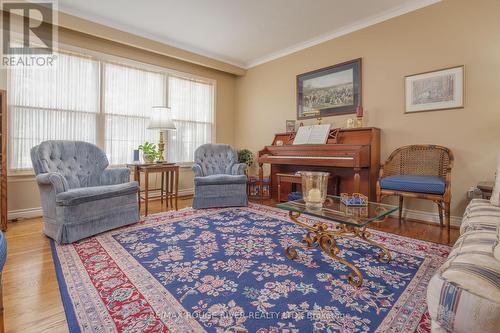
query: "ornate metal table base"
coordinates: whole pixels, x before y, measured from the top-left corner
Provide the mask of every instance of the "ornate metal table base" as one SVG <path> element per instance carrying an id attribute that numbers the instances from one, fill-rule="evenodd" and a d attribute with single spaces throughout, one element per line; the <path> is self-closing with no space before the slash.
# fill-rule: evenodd
<path id="1" fill-rule="evenodd" d="M 345 224 L 339 224 L 336 228 L 332 229 L 325 223 L 318 222 L 312 226 L 297 220 L 301 213 L 293 211 L 289 211 L 289 217 L 294 223 L 308 230 L 301 243 L 292 244 L 285 249 L 286 256 L 293 261 L 297 256 L 297 251 L 292 247 L 298 247 L 307 249 L 319 247 L 323 253 L 336 260 L 353 270 L 348 275 L 348 282 L 355 287 L 361 286 L 363 279 L 362 272 L 353 264 L 344 259 L 339 256 L 340 250 L 337 244 L 337 237 L 360 238 L 381 250 L 378 254 L 379 261 L 387 263 L 392 259 L 389 250 L 382 245 L 377 243 L 370 239 L 370 232 L 364 227 L 356 227 Z"/>

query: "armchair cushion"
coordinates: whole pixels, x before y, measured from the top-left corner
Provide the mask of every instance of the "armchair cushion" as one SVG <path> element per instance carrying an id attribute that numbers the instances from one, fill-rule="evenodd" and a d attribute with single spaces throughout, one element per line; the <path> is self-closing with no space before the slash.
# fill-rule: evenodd
<path id="1" fill-rule="evenodd" d="M 500 271 L 500 259 L 497 252 L 498 230 L 474 230 L 466 232 L 456 242 L 447 260 L 430 280 L 427 291 L 427 301 L 431 319 L 434 325 L 443 328 L 443 332 L 497 332 L 500 324 Z"/>
<path id="2" fill-rule="evenodd" d="M 52 185 L 56 194 L 59 193 L 67 191 L 70 188 L 66 179 L 62 174 L 55 172 L 48 172 L 50 173 L 45 173 L 39 174 L 36 176 L 36 180 L 39 185 Z"/>
<path id="3" fill-rule="evenodd" d="M 58 205 L 67 206 L 75 205 L 87 202 L 126 195 L 129 194 L 135 194 L 139 189 L 138 183 L 134 181 L 121 184 L 79 188 L 71 189 L 65 192 L 56 195 L 56 202 Z"/>
<path id="4" fill-rule="evenodd" d="M 247 167 L 248 166 L 244 163 L 237 163 L 233 165 L 232 164 L 231 173 L 233 175 L 244 175 Z"/>
<path id="5" fill-rule="evenodd" d="M 204 144 L 196 149 L 194 156 L 194 160 L 195 164 L 199 165 L 201 169 L 201 175 L 206 176 L 220 174 L 231 174 L 232 166 L 238 162 L 238 157 L 236 152 L 230 145 L 224 144 Z"/>
<path id="6" fill-rule="evenodd" d="M 217 174 L 219 175 L 214 175 L 202 177 L 195 177 L 194 182 L 196 186 L 210 185 L 214 185 L 237 184 L 246 184 L 247 180 L 246 175 L 235 175 Z"/>
<path id="7" fill-rule="evenodd" d="M 55 140 L 53 141 L 45 141 L 34 147 L 31 155 L 35 162 L 33 163 L 37 174 L 43 173 L 56 172 L 61 174 L 66 180 L 69 188 L 76 188 L 100 185 L 100 181 L 101 175 L 108 165 L 106 154 L 96 146 L 90 143 L 78 141 Z"/>
<path id="8" fill-rule="evenodd" d="M 194 174 L 195 177 L 202 177 L 203 175 L 202 169 L 200 165 L 196 163 L 195 162 L 192 166 L 192 170 Z"/>
<path id="9" fill-rule="evenodd" d="M 380 187 L 383 189 L 387 189 L 400 191 L 421 193 L 442 194 L 445 192 L 445 182 L 443 178 L 436 176 L 426 176 L 404 175 L 399 175 L 393 176 L 384 177 L 380 179 Z"/>
<path id="10" fill-rule="evenodd" d="M 130 181 L 130 169 L 128 168 L 114 168 L 110 169 L 105 169 L 102 174 L 101 177 L 101 185 L 112 185 L 125 183 Z"/>
<path id="11" fill-rule="evenodd" d="M 0 231 L 0 276 L 2 271 L 6 260 L 7 252 L 7 248 L 5 236 L 4 237 L 3 232 Z"/>

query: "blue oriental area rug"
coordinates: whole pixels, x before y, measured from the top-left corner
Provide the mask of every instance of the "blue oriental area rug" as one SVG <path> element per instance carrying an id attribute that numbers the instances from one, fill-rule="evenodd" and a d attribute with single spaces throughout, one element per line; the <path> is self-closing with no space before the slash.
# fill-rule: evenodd
<path id="1" fill-rule="evenodd" d="M 197 210 L 190 209 L 150 216 L 137 224 L 109 232 L 69 245 L 52 244 L 59 283 L 69 327 L 71 332 L 251 332 L 268 333 L 321 332 L 429 332 L 430 326 L 426 305 L 426 287 L 431 277 L 448 255 L 450 247 L 375 231 L 372 232 L 372 239 L 385 245 L 391 252 L 393 259 L 390 263 L 380 263 L 376 257 L 377 249 L 361 240 L 339 239 L 341 257 L 353 263 L 361 270 L 364 280 L 360 288 L 352 287 L 347 280 L 349 268 L 323 254 L 317 249 L 306 250 L 298 249 L 298 258 L 290 261 L 283 252 L 289 244 L 300 242 L 305 231 L 289 221 L 285 211 L 253 204 L 244 208 Z M 318 219 L 300 219 L 312 225 Z"/>

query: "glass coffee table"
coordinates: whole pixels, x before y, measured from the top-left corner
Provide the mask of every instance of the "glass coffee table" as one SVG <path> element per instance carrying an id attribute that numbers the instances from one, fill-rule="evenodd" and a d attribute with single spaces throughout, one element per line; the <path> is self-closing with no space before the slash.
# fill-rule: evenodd
<path id="1" fill-rule="evenodd" d="M 370 239 L 370 233 L 366 228 L 371 223 L 383 220 L 390 214 L 398 210 L 398 206 L 370 202 L 365 206 L 347 206 L 341 202 L 340 197 L 336 196 L 328 196 L 322 208 L 316 209 L 307 208 L 304 200 L 291 201 L 278 204 L 277 207 L 289 211 L 289 216 L 292 222 L 300 226 L 305 229 L 306 233 L 300 243 L 292 244 L 285 249 L 285 253 L 288 258 L 292 260 L 297 257 L 297 251 L 293 248 L 298 247 L 307 249 L 314 248 L 320 248 L 323 253 L 347 266 L 352 270 L 347 277 L 350 284 L 356 287 L 362 286 L 363 278 L 361 272 L 356 266 L 339 256 L 340 250 L 337 244 L 338 237 L 355 239 L 358 238 L 380 249 L 378 256 L 379 261 L 387 263 L 391 260 L 391 254 L 384 246 Z M 323 222 L 317 222 L 312 225 L 300 221 L 299 217 L 303 214 L 320 218 L 336 223 L 333 226 Z"/>

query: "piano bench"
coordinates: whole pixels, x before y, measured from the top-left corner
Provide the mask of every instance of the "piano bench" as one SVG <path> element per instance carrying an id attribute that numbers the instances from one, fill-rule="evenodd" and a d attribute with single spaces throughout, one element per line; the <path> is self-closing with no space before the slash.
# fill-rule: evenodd
<path id="1" fill-rule="evenodd" d="M 276 173 L 277 181 L 277 196 L 278 202 L 282 202 L 281 198 L 283 197 L 288 198 L 288 201 L 292 201 L 289 198 L 289 193 L 298 193 L 294 185 L 297 184 L 301 185 L 302 179 L 300 175 L 293 173 Z M 340 180 L 338 176 L 334 176 L 330 175 L 328 183 L 328 194 L 338 195 L 339 183 Z M 282 182 L 285 192 L 288 191 L 287 193 L 282 193 Z M 302 196 L 298 199 L 302 198 Z"/>

